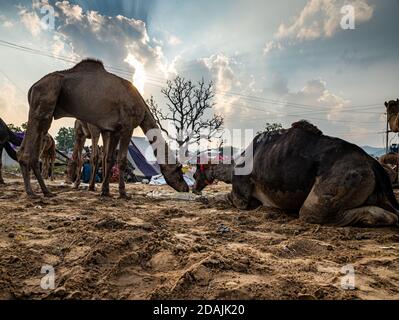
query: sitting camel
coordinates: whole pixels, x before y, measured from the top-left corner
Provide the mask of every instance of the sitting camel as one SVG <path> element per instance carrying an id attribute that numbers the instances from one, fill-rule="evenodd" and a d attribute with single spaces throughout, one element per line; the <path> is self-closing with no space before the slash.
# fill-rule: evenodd
<path id="1" fill-rule="evenodd" d="M 144 99 L 132 83 L 105 70 L 103 63 L 97 60 L 89 59 L 82 61 L 69 70 L 59 71 L 48 74 L 31 87 L 28 94 L 30 109 L 26 134 L 18 153 L 18 157 L 24 181 L 25 190 L 28 196 L 35 197 L 30 180 L 30 170 L 32 169 L 45 196 L 52 196 L 45 184 L 39 170 L 39 142 L 48 131 L 53 119 L 59 119 L 65 117 L 72 117 L 96 126 L 101 130 L 102 135 L 106 137 L 104 173 L 101 196 L 110 196 L 109 181 L 114 160 L 113 157 L 114 151 L 119 143 L 118 164 L 121 172 L 119 180 L 119 194 L 122 199 L 128 197 L 125 188 L 124 174 L 127 164 L 127 151 L 134 128 L 140 126 L 145 134 L 147 134 L 156 152 L 161 171 L 167 183 L 178 191 L 188 192 L 189 188 L 183 178 L 182 166 L 176 163 L 176 159 L 164 140 L 160 130 Z M 165 153 L 157 152 L 162 147 Z"/>
<path id="2" fill-rule="evenodd" d="M 348 225 L 381 226 L 395 225 L 398 221 L 399 205 L 394 195 L 389 177 L 380 164 L 359 147 L 337 138 L 325 136 L 316 127 L 305 121 L 301 121 L 293 124 L 290 129 L 271 133 L 259 134 L 253 141 L 253 171 L 248 175 L 237 175 L 235 170 L 244 164 L 230 165 L 199 165 L 195 174 L 196 181 L 193 191 L 198 193 L 216 179 L 232 184 L 232 190 L 228 197 L 229 201 L 236 207 L 243 210 L 253 209 L 263 205 L 299 214 L 300 219 L 310 223 L 344 226 Z"/>
<path id="3" fill-rule="evenodd" d="M 13 160 L 18 161 L 17 159 L 17 155 L 15 151 L 11 145 L 12 144 L 16 146 L 20 146 L 22 142 L 22 138 L 19 137 L 9 129 L 5 122 L 0 118 L 0 184 L 5 184 L 5 183 L 2 176 L 2 157 L 3 149 L 5 149 L 7 153 Z"/>
<path id="4" fill-rule="evenodd" d="M 92 150 L 90 156 L 91 172 L 89 186 L 89 191 L 95 191 L 95 178 L 97 170 L 99 165 L 99 161 L 103 158 L 103 149 L 97 145 L 101 134 L 101 130 L 95 126 L 79 120 L 76 120 L 74 125 L 75 137 L 75 141 L 72 156 L 68 163 L 67 170 L 67 182 L 74 182 L 74 188 L 78 190 L 81 181 L 80 177 L 83 164 L 82 153 L 85 143 L 86 139 L 92 139 Z M 103 142 L 106 146 L 106 137 L 103 136 Z"/>
<path id="5" fill-rule="evenodd" d="M 54 140 L 51 135 L 47 133 L 43 138 L 42 141 L 40 154 L 40 158 L 42 162 L 42 173 L 41 173 L 44 179 L 48 179 L 49 175 L 49 170 L 51 170 L 50 177 L 52 182 L 53 180 L 54 182 L 54 165 L 56 157 L 56 145 Z"/>

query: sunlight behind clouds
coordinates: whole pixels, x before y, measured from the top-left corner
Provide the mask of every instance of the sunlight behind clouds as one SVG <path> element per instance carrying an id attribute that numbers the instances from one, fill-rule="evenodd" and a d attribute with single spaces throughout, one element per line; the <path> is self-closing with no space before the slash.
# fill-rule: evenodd
<path id="1" fill-rule="evenodd" d="M 135 56 L 129 53 L 127 57 L 124 61 L 128 63 L 130 65 L 135 69 L 133 76 L 133 83 L 135 87 L 136 87 L 141 94 L 144 94 L 144 89 L 147 77 L 146 78 L 146 73 L 145 69 L 144 64 L 138 61 Z"/>

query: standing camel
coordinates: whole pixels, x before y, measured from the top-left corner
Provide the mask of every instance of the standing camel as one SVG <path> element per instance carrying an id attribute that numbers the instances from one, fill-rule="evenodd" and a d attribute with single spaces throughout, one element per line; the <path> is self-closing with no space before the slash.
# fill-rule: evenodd
<path id="1" fill-rule="evenodd" d="M 82 152 L 85 144 L 86 139 L 92 139 L 92 150 L 90 156 L 91 172 L 89 186 L 89 191 L 95 191 L 95 180 L 96 174 L 99 164 L 100 156 L 103 154 L 98 144 L 99 139 L 101 134 L 101 130 L 95 126 L 76 119 L 74 127 L 75 137 L 75 141 L 72 156 L 68 163 L 67 172 L 67 182 L 74 182 L 74 188 L 78 190 L 81 181 L 80 177 L 83 164 L 82 156 Z M 106 143 L 103 136 L 103 140 L 104 146 Z"/>
<path id="2" fill-rule="evenodd" d="M 42 162 L 42 173 L 41 173 L 44 179 L 47 179 L 49 176 L 49 170 L 51 167 L 51 173 L 50 178 L 52 182 L 54 179 L 54 165 L 56 157 L 56 147 L 55 142 L 51 135 L 47 133 L 43 138 L 42 140 L 41 147 L 40 158 Z"/>
<path id="3" fill-rule="evenodd" d="M 3 149 L 5 149 L 7 153 L 13 160 L 18 161 L 17 156 L 15 151 L 12 147 L 11 144 L 15 145 L 16 146 L 20 146 L 22 142 L 22 138 L 19 137 L 9 129 L 5 122 L 0 118 L 0 184 L 5 184 L 2 175 L 2 157 Z"/>
<path id="4" fill-rule="evenodd" d="M 52 196 L 45 184 L 39 170 L 39 142 L 49 129 L 53 119 L 59 119 L 65 117 L 72 117 L 99 127 L 106 139 L 104 173 L 101 196 L 110 196 L 109 182 L 113 161 L 113 154 L 119 142 L 119 150 L 117 159 L 121 174 L 119 180 L 119 194 L 121 198 L 128 197 L 125 188 L 124 174 L 127 164 L 127 153 L 130 140 L 134 130 L 138 125 L 147 134 L 155 150 L 159 150 L 158 146 L 164 147 L 165 154 L 157 154 L 161 170 L 167 183 L 177 191 L 188 192 L 189 189 L 183 178 L 181 167 L 176 161 L 163 138 L 153 116 L 144 100 L 136 88 L 128 81 L 106 71 L 102 62 L 91 59 L 82 61 L 69 70 L 60 71 L 48 74 L 31 87 L 28 94 L 30 108 L 26 134 L 18 154 L 19 161 L 24 180 L 25 192 L 31 197 L 35 197 L 30 180 L 30 169 L 32 169 L 45 196 Z M 165 155 L 164 159 L 159 158 Z"/>
<path id="5" fill-rule="evenodd" d="M 399 99 L 395 100 L 397 101 L 393 100 L 390 101 L 385 103 L 387 113 L 387 117 L 389 125 L 391 132 L 399 133 Z M 399 163 L 399 159 L 397 159 L 397 163 Z M 399 157 L 399 155 L 396 156 Z"/>

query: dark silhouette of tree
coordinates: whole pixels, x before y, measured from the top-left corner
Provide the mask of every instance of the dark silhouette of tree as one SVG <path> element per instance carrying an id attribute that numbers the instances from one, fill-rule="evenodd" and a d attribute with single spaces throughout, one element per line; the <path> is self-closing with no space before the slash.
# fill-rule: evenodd
<path id="1" fill-rule="evenodd" d="M 169 80 L 166 87 L 160 90 L 166 99 L 167 112 L 162 110 L 155 101 L 153 96 L 147 101 L 152 112 L 160 128 L 169 138 L 177 143 L 180 148 L 184 147 L 187 148 L 191 144 L 196 143 L 203 139 L 219 138 L 224 121 L 223 117 L 213 113 L 213 108 L 215 104 L 213 101 L 214 96 L 213 87 L 213 83 L 205 84 L 204 79 L 196 84 L 179 76 L 177 76 L 173 81 Z M 173 135 L 165 126 L 167 122 L 171 123 L 176 128 L 176 135 Z M 205 132 L 205 136 L 201 136 Z"/>
<path id="2" fill-rule="evenodd" d="M 266 132 L 272 132 L 277 131 L 283 129 L 283 127 L 281 123 L 269 123 L 267 122 L 264 130 L 258 132 L 257 134 L 260 134 Z"/>
<path id="3" fill-rule="evenodd" d="M 55 139 L 57 143 L 57 148 L 63 151 L 68 151 L 72 149 L 73 149 L 75 137 L 75 133 L 74 128 L 68 127 L 69 128 L 63 127 L 58 131 L 58 132 L 55 138 Z"/>
<path id="4" fill-rule="evenodd" d="M 7 125 L 10 130 L 17 133 L 21 133 L 26 131 L 27 127 L 27 122 L 26 122 L 21 125 L 22 126 L 17 126 L 13 124 L 9 124 Z"/>

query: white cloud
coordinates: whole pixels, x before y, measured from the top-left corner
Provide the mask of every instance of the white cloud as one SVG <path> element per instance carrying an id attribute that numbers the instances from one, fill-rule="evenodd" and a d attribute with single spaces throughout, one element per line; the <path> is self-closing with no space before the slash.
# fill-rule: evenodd
<path id="1" fill-rule="evenodd" d="M 215 83 L 215 89 L 223 93 L 224 92 L 232 91 L 240 85 L 234 72 L 233 68 L 236 63 L 233 59 L 223 54 L 215 54 L 207 58 L 199 59 L 200 64 L 201 63 L 206 67 Z M 232 104 L 238 101 L 240 99 L 236 96 L 216 95 L 216 109 L 218 112 L 229 113 L 232 111 Z"/>
<path id="2" fill-rule="evenodd" d="M 146 25 L 143 21 L 129 18 L 119 15 L 112 17 L 103 15 L 95 11 L 90 11 L 84 12 L 82 8 L 78 5 L 73 5 L 66 1 L 55 3 L 56 10 L 59 16 L 60 25 L 57 31 L 70 46 L 74 49 L 75 53 L 82 57 L 89 56 L 93 56 L 105 60 L 108 64 L 115 65 L 119 65 L 133 60 L 138 62 L 146 69 L 159 71 L 163 62 L 163 57 L 162 48 L 158 45 L 150 40 L 147 32 Z M 139 66 L 130 65 L 135 69 Z"/>
<path id="3" fill-rule="evenodd" d="M 327 88 L 326 82 L 320 79 L 316 79 L 308 81 L 304 87 L 296 93 L 292 93 L 288 94 L 287 99 L 289 101 L 293 101 L 300 104 L 312 106 L 321 106 L 313 110 L 316 111 L 323 111 L 327 110 L 326 119 L 331 121 L 342 120 L 347 117 L 347 114 L 344 115 L 342 112 L 343 108 L 350 106 L 350 101 L 345 99 L 342 97 L 329 91 Z"/>
<path id="4" fill-rule="evenodd" d="M 278 51 L 283 49 L 282 43 L 272 40 L 268 42 L 267 42 L 263 51 L 264 55 L 266 55 L 273 51 Z"/>
<path id="5" fill-rule="evenodd" d="M 7 80 L 6 79 L 0 87 L 0 112 L 2 115 L 6 115 L 6 119 L 2 119 L 8 123 L 21 124 L 21 119 L 25 119 L 27 114 L 28 106 L 25 96 L 19 93 L 16 87 Z"/>
<path id="6" fill-rule="evenodd" d="M 292 38 L 300 40 L 312 40 L 324 37 L 332 37 L 340 28 L 340 22 L 343 16 L 341 13 L 341 9 L 344 5 L 349 4 L 353 6 L 355 10 L 355 19 L 356 23 L 359 23 L 367 21 L 371 19 L 373 15 L 373 8 L 364 0 L 355 0 L 349 2 L 345 0 L 309 0 L 299 15 L 289 24 L 281 24 L 278 29 L 276 36 L 277 39 L 283 39 Z"/>
<path id="7" fill-rule="evenodd" d="M 41 21 L 39 17 L 36 12 L 30 12 L 25 9 L 21 9 L 19 13 L 21 20 L 22 23 L 33 36 L 37 36 L 41 33 L 42 29 L 41 25 Z"/>
<path id="8" fill-rule="evenodd" d="M 0 15 L 0 25 L 6 28 L 9 28 L 14 26 L 14 23 L 6 18 L 4 15 Z"/>
<path id="9" fill-rule="evenodd" d="M 72 23 L 77 21 L 81 21 L 83 18 L 83 9 L 78 5 L 72 5 L 67 1 L 64 1 L 60 2 L 56 2 L 55 6 L 61 10 L 64 15 L 66 19 L 65 19 L 67 23 Z"/>
<path id="10" fill-rule="evenodd" d="M 176 36 L 172 35 L 170 35 L 168 39 L 168 43 L 173 46 L 175 46 L 181 44 L 182 44 L 182 40 Z"/>

